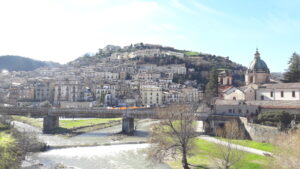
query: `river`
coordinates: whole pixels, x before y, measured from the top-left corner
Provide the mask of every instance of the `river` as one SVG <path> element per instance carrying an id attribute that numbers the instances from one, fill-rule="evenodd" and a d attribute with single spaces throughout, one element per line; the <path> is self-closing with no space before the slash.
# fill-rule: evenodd
<path id="1" fill-rule="evenodd" d="M 26 159 L 23 163 L 23 169 L 55 169 L 55 165 L 62 164 L 68 167 L 79 169 L 155 169 L 171 169 L 168 165 L 156 162 L 153 162 L 147 158 L 147 151 L 151 145 L 146 143 L 149 136 L 149 129 L 151 124 L 156 122 L 152 120 L 141 120 L 139 123 L 138 128 L 134 135 L 135 136 L 126 136 L 117 134 L 121 129 L 120 125 L 83 134 L 69 138 L 58 136 L 42 134 L 40 130 L 34 127 L 18 122 L 14 122 L 15 127 L 23 132 L 33 132 L 37 134 L 38 139 L 46 143 L 52 147 L 54 147 L 49 150 L 45 152 L 33 153 L 28 153 Z M 67 148 L 55 148 L 55 147 L 69 147 Z M 33 165 L 34 163 L 38 165 Z"/>

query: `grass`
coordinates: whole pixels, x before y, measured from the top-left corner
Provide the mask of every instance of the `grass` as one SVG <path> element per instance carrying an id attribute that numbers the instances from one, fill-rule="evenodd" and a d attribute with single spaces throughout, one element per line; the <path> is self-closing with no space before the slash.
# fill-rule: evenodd
<path id="1" fill-rule="evenodd" d="M 11 134 L 7 132 L 9 131 L 5 130 L 2 130 L 4 131 L 0 131 L 0 147 L 3 148 L 7 148 L 15 142 L 15 141 Z"/>
<path id="2" fill-rule="evenodd" d="M 190 51 L 183 53 L 188 56 L 196 56 L 200 54 L 201 53 L 193 51 Z"/>
<path id="3" fill-rule="evenodd" d="M 271 144 L 269 143 L 265 143 L 257 142 L 250 140 L 229 140 L 229 142 L 240 145 L 256 149 L 269 152 L 273 152 L 275 151 L 275 147 Z M 220 139 L 223 140 L 225 139 Z"/>
<path id="4" fill-rule="evenodd" d="M 23 116 L 12 116 L 12 118 L 13 120 L 22 122 L 33 126 L 41 129 L 43 128 L 43 121 L 40 119 L 31 118 Z"/>
<path id="5" fill-rule="evenodd" d="M 76 128 L 79 127 L 90 126 L 94 125 L 107 123 L 113 121 L 118 121 L 122 119 L 120 118 L 107 118 L 105 119 L 93 119 L 77 120 L 60 120 L 60 127 L 68 129 Z"/>
<path id="6" fill-rule="evenodd" d="M 194 155 L 190 157 L 189 156 L 188 162 L 193 165 L 198 167 L 200 169 L 205 168 L 209 168 L 211 163 L 213 163 L 212 159 L 217 158 L 217 154 L 219 146 L 218 146 L 214 143 L 209 142 L 202 139 L 197 138 L 196 141 L 196 147 L 193 151 Z M 263 169 L 268 163 L 268 158 L 263 156 L 258 155 L 244 152 L 243 155 L 243 159 L 237 163 L 234 167 L 236 168 L 243 169 Z M 176 161 L 168 162 L 169 165 L 174 169 L 182 169 L 180 159 Z"/>
<path id="7" fill-rule="evenodd" d="M 113 126 L 121 123 L 121 118 L 103 118 L 101 119 L 97 119 L 72 120 L 59 120 L 59 128 L 55 129 L 52 133 L 61 134 L 68 134 L 69 136 L 73 136 L 87 132 L 88 132 Z M 19 121 L 33 126 L 42 129 L 43 127 L 43 120 L 39 119 L 32 118 L 20 116 L 12 116 L 13 120 Z"/>
<path id="8" fill-rule="evenodd" d="M 0 133 L 0 168 L 3 169 L 7 168 L 14 169 L 19 168 L 20 158 L 19 160 L 20 152 L 17 146 L 16 141 L 10 132 L 10 130 L 1 130 Z"/>

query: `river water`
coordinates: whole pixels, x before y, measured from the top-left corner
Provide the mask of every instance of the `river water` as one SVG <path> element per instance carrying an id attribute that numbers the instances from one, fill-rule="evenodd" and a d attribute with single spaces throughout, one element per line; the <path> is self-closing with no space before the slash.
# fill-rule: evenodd
<path id="1" fill-rule="evenodd" d="M 104 146 L 86 147 L 71 148 L 61 149 L 56 149 L 45 152 L 32 154 L 31 158 L 37 160 L 41 163 L 48 168 L 53 168 L 59 163 L 72 167 L 76 168 L 87 169 L 146 169 L 169 169 L 168 165 L 151 162 L 152 161 L 147 159 L 146 149 L 151 145 L 147 144 L 125 144 L 121 145 Z"/>
<path id="2" fill-rule="evenodd" d="M 139 144 L 139 142 L 146 142 L 149 136 L 149 129 L 152 124 L 157 122 L 152 120 L 141 120 L 139 123 L 138 128 L 134 135 L 135 136 L 126 136 L 117 134 L 121 129 L 120 125 L 83 134 L 69 138 L 58 136 L 48 135 L 42 134 L 40 130 L 34 127 L 18 122 L 14 122 L 16 128 L 24 132 L 33 132 L 37 134 L 38 139 L 46 143 L 52 147 L 69 147 L 67 148 L 51 149 L 45 152 L 33 153 L 28 154 L 25 161 L 23 163 L 23 168 L 29 169 L 33 168 L 40 169 L 54 169 L 57 164 L 63 164 L 64 166 L 81 169 L 171 169 L 168 165 L 152 161 L 147 158 L 147 151 L 151 144 Z M 39 164 L 33 167 L 32 163 Z"/>

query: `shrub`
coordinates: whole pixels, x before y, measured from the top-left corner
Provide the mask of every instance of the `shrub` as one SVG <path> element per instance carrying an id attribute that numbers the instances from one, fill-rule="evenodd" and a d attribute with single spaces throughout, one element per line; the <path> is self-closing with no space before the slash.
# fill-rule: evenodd
<path id="1" fill-rule="evenodd" d="M 291 122 L 292 119 L 294 118 L 293 115 L 288 112 L 282 111 L 276 111 L 272 112 L 264 112 L 258 115 L 257 120 L 258 123 L 267 125 L 276 126 L 277 126 L 277 124 L 281 123 L 284 127 L 288 127 Z"/>

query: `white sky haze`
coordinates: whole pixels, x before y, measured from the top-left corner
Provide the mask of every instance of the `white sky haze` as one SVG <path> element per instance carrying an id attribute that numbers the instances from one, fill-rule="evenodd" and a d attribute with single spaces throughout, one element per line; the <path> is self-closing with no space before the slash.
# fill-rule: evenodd
<path id="1" fill-rule="evenodd" d="M 231 60 L 247 66 L 253 57 L 256 47 L 260 50 L 261 55 L 272 71 L 284 71 L 287 66 L 287 61 L 294 51 L 300 52 L 300 16 L 299 11 L 300 1 L 292 0 L 287 3 L 283 0 L 265 0 L 239 1 L 231 0 L 227 1 L 217 0 L 165 0 L 161 1 L 155 0 L 1 0 L 0 5 L 0 55 L 18 55 L 36 59 L 66 63 L 73 60 L 86 53 L 96 53 L 98 49 L 110 44 L 122 46 L 140 42 L 160 44 L 181 49 L 191 50 L 223 56 L 229 56 Z"/>

